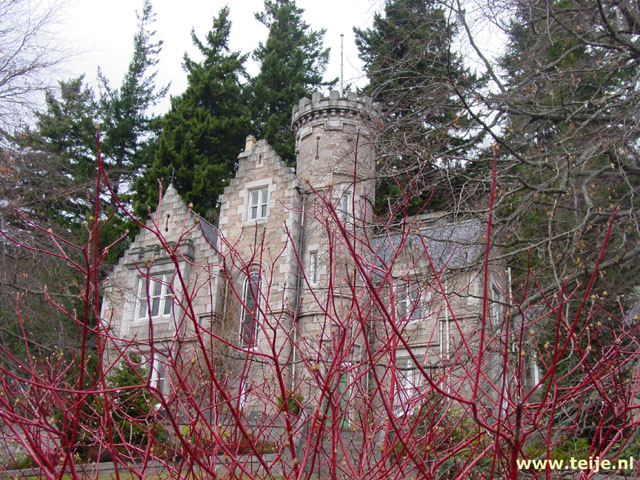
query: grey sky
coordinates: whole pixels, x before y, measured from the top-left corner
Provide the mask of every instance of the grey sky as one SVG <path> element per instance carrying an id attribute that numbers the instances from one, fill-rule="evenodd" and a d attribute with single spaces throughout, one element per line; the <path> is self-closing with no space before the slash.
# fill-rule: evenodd
<path id="1" fill-rule="evenodd" d="M 135 11 L 141 9 L 142 0 L 111 0 L 107 2 L 98 2 L 94 0 L 69 0 L 61 12 L 58 40 L 68 49 L 76 53 L 64 65 L 63 76 L 70 77 L 84 73 L 88 82 L 94 84 L 98 66 L 115 87 L 119 84 L 131 58 L 133 37 L 136 27 Z M 202 39 L 211 26 L 213 17 L 225 4 L 229 4 L 232 29 L 230 42 L 232 49 L 250 53 L 267 35 L 267 29 L 255 19 L 254 13 L 263 10 L 263 0 L 237 0 L 231 3 L 220 0 L 152 0 L 153 8 L 156 14 L 156 38 L 163 40 L 163 51 L 158 68 L 159 74 L 158 81 L 161 85 L 171 82 L 170 95 L 179 95 L 186 87 L 186 77 L 180 66 L 184 52 L 193 52 L 190 35 L 192 27 Z M 303 19 L 315 29 L 326 29 L 325 46 L 332 48 L 330 64 L 326 75 L 327 79 L 338 77 L 340 69 L 340 33 L 344 34 L 344 61 L 345 83 L 363 84 L 362 64 L 358 58 L 352 28 L 371 26 L 374 12 L 382 8 L 383 0 L 298 0 L 297 5 L 305 10 Z M 256 65 L 248 65 L 250 73 L 256 74 Z M 168 107 L 168 98 L 160 107 L 161 112 Z"/>

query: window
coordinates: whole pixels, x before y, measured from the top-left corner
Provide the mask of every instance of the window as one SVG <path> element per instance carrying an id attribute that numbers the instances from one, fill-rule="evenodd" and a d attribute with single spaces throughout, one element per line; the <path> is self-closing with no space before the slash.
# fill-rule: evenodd
<path id="1" fill-rule="evenodd" d="M 156 277 L 143 278 L 139 278 L 138 283 L 138 304 L 136 310 L 136 319 L 143 319 L 147 318 L 150 312 L 152 318 L 170 315 L 173 299 L 174 297 L 172 293 L 171 286 L 172 274 L 163 274 Z"/>
<path id="2" fill-rule="evenodd" d="M 396 312 L 398 319 L 402 320 L 406 319 L 411 321 L 415 321 L 422 318 L 421 298 L 419 285 L 413 282 L 407 281 L 402 281 L 396 288 L 395 294 Z"/>
<path id="3" fill-rule="evenodd" d="M 243 286 L 241 313 L 240 342 L 242 348 L 254 348 L 256 344 L 258 330 L 260 291 L 260 277 L 258 272 L 251 272 L 249 276 L 245 279 Z"/>
<path id="4" fill-rule="evenodd" d="M 244 409 L 246 407 L 248 398 L 248 381 L 246 378 L 242 379 L 240 383 L 239 390 L 238 405 L 240 409 Z"/>
<path id="5" fill-rule="evenodd" d="M 345 426 L 351 423 L 350 403 L 352 386 L 354 380 L 350 370 L 350 363 L 342 363 L 341 368 L 340 375 L 338 379 L 337 389 L 332 389 L 323 396 L 322 405 L 322 411 L 327 413 L 331 422 L 337 420 L 338 426 Z"/>
<path id="6" fill-rule="evenodd" d="M 248 214 L 248 220 L 255 220 L 267 217 L 268 195 L 268 187 L 261 187 L 263 188 L 254 189 L 249 191 Z"/>
<path id="7" fill-rule="evenodd" d="M 340 199 L 339 208 L 340 212 L 344 215 L 352 215 L 352 190 L 347 188 L 343 193 Z"/>
<path id="8" fill-rule="evenodd" d="M 153 354 L 153 364 L 151 372 L 150 385 L 151 387 L 156 388 L 159 392 L 164 392 L 165 381 L 166 371 L 166 362 L 167 360 L 165 356 L 157 353 Z"/>
<path id="9" fill-rule="evenodd" d="M 349 371 L 345 371 L 341 376 L 339 380 L 338 388 L 338 392 L 340 400 L 340 407 L 341 414 L 340 416 L 342 426 L 350 424 L 350 415 L 349 406 L 351 391 L 350 379 L 350 375 Z M 346 366 L 342 368 L 348 368 Z"/>
<path id="10" fill-rule="evenodd" d="M 412 405 L 417 398 L 419 393 L 419 389 L 421 382 L 421 373 L 410 358 L 403 358 L 401 357 L 396 359 L 396 384 L 394 394 L 394 411 L 397 416 L 402 416 L 413 412 L 415 405 Z"/>
<path id="11" fill-rule="evenodd" d="M 309 255 L 309 261 L 308 278 L 309 284 L 313 285 L 317 284 L 318 280 L 318 251 L 312 251 Z"/>
<path id="12" fill-rule="evenodd" d="M 444 319 L 439 321 L 439 334 L 440 356 L 444 359 L 448 359 L 450 354 L 451 327 L 448 312 L 449 311 L 445 309 Z"/>
<path id="13" fill-rule="evenodd" d="M 493 325 L 497 327 L 501 326 L 504 314 L 505 302 L 505 298 L 502 292 L 496 284 L 492 284 L 492 295 L 491 312 Z"/>

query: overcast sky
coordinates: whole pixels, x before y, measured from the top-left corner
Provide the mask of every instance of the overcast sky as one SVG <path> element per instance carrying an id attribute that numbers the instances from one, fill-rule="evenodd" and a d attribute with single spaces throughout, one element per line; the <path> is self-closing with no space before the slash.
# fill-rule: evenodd
<path id="1" fill-rule="evenodd" d="M 143 0 L 111 0 L 107 2 L 98 2 L 94 0 L 68 0 L 59 16 L 59 42 L 74 54 L 65 64 L 62 75 L 68 78 L 84 73 L 88 82 L 94 84 L 99 66 L 114 87 L 119 85 L 126 70 L 133 50 L 133 38 L 137 22 L 135 12 L 141 10 Z M 186 76 L 181 68 L 184 51 L 193 53 L 192 58 L 199 58 L 195 53 L 191 43 L 190 32 L 193 27 L 202 39 L 212 26 L 212 19 L 224 5 L 229 5 L 232 27 L 230 43 L 233 50 L 250 52 L 262 41 L 266 41 L 267 29 L 255 19 L 254 13 L 263 10 L 263 0 L 237 0 L 230 2 L 219 0 L 152 0 L 153 9 L 156 14 L 156 39 L 163 40 L 163 49 L 158 69 L 158 83 L 162 85 L 171 82 L 170 95 L 179 95 L 186 87 Z M 370 27 L 375 12 L 383 7 L 383 0 L 298 0 L 297 5 L 305 10 L 303 18 L 314 29 L 326 29 L 325 46 L 331 48 L 331 58 L 325 79 L 339 77 L 340 67 L 340 34 L 344 34 L 344 71 L 345 83 L 363 84 L 362 64 L 358 58 L 352 27 Z M 250 73 L 256 74 L 256 64 L 248 66 Z M 159 109 L 164 112 L 168 107 L 168 98 Z"/>

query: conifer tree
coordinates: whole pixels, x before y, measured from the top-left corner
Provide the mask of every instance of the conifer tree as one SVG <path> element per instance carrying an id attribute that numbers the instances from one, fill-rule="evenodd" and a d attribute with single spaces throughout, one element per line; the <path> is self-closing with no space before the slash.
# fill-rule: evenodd
<path id="1" fill-rule="evenodd" d="M 310 96 L 313 91 L 321 87 L 335 84 L 335 82 L 323 82 L 322 77 L 329 59 L 329 49 L 323 49 L 324 30 L 314 31 L 302 19 L 303 10 L 297 7 L 294 0 L 265 0 L 265 11 L 257 14 L 256 18 L 270 30 L 265 43 L 260 43 L 253 56 L 261 65 L 259 74 L 253 81 L 252 113 L 260 138 L 265 138 L 281 157 L 290 164 L 295 164 L 295 148 L 290 126 L 292 108 L 301 98 Z"/>
<path id="2" fill-rule="evenodd" d="M 88 146 L 95 143 L 95 103 L 92 92 L 84 86 L 82 77 L 65 82 L 60 82 L 57 94 L 49 91 L 45 98 L 47 111 L 36 114 L 36 124 L 33 131 L 26 130 L 15 136 L 11 148 L 0 148 L 0 228 L 4 242 L 0 254 L 0 342 L 13 356 L 27 362 L 36 351 L 45 355 L 73 355 L 80 340 L 78 326 L 63 312 L 81 311 L 78 296 L 81 286 L 81 272 L 67 268 L 68 264 L 61 258 L 40 255 L 36 252 L 50 250 L 53 244 L 46 230 L 51 229 L 72 242 L 81 242 L 86 231 L 83 221 L 87 218 L 92 204 L 95 181 L 95 150 Z M 80 265 L 83 260 L 80 251 L 65 247 L 65 253 Z M 1 355 L 0 365 L 6 367 L 5 355 Z M 58 303 L 58 309 L 48 301 L 49 297 Z M 19 339 L 23 331 L 29 331 L 28 337 Z M 24 244 L 35 249 L 20 248 Z M 45 297 L 38 292 L 47 292 Z M 6 236 L 16 242 L 7 241 Z"/>
<path id="3" fill-rule="evenodd" d="M 172 99 L 172 108 L 162 121 L 162 130 L 153 164 L 137 185 L 142 209 L 157 202 L 158 179 L 163 179 L 165 186 L 172 181 L 185 201 L 193 203 L 195 210 L 208 216 L 212 215 L 217 206 L 217 199 L 235 171 L 238 154 L 242 151 L 246 136 L 250 131 L 250 117 L 246 92 L 242 80 L 245 75 L 244 64 L 246 55 L 230 51 L 228 43 L 231 24 L 228 19 L 229 9 L 225 7 L 214 17 L 212 29 L 207 33 L 205 41 L 201 41 L 192 31 L 192 41 L 204 58 L 198 62 L 185 55 L 183 66 L 188 75 L 188 87 L 182 95 Z"/>
<path id="4" fill-rule="evenodd" d="M 363 91 L 381 105 L 384 118 L 384 131 L 378 146 L 381 158 L 377 199 L 378 211 L 385 212 L 387 202 L 409 191 L 412 198 L 411 213 L 419 212 L 430 197 L 429 210 L 449 207 L 461 180 L 456 178 L 456 172 L 467 158 L 470 139 L 473 135 L 471 124 L 459 95 L 463 91 L 480 82 L 463 67 L 460 57 L 453 51 L 453 41 L 458 29 L 441 4 L 432 0 L 387 0 L 383 14 L 375 14 L 372 29 L 354 29 L 361 58 L 364 62 L 369 83 Z"/>
<path id="5" fill-rule="evenodd" d="M 103 137 L 102 147 L 106 164 L 113 178 L 113 187 L 118 191 L 122 182 L 130 182 L 150 163 L 149 146 L 153 139 L 156 127 L 156 117 L 149 111 L 166 93 L 169 86 L 157 87 L 156 82 L 157 72 L 152 70 L 157 64 L 163 41 L 153 41 L 155 32 L 149 28 L 155 19 L 150 0 L 144 0 L 142 11 L 138 15 L 138 29 L 134 37 L 134 51 L 124 78 L 119 88 L 115 89 L 110 86 L 108 81 L 100 72 L 101 87 L 100 108 Z"/>
<path id="6" fill-rule="evenodd" d="M 50 164 L 59 166 L 54 183 L 58 185 L 56 193 L 40 191 L 41 200 L 35 208 L 49 212 L 54 224 L 59 228 L 76 230 L 80 243 L 86 232 L 81 223 L 94 213 L 97 150 L 95 124 L 101 124 L 102 148 L 106 171 L 113 189 L 126 204 L 129 199 L 131 182 L 149 162 L 149 150 L 154 138 L 155 118 L 148 110 L 165 94 L 166 88 L 157 88 L 155 84 L 156 73 L 151 71 L 156 64 L 162 42 L 153 42 L 154 32 L 149 29 L 154 17 L 149 0 L 144 0 L 142 12 L 138 16 L 138 29 L 134 37 L 134 51 L 126 74 L 119 88 L 111 88 L 105 77 L 99 72 L 102 90 L 99 100 L 95 101 L 93 92 L 82 84 L 82 78 L 60 83 L 59 96 L 47 95 L 46 111 L 37 115 L 36 130 L 25 132 L 17 139 L 22 146 L 48 157 Z M 100 231 L 101 244 L 108 245 L 123 234 L 129 225 L 126 217 L 122 216 L 114 204 L 105 203 L 104 214 L 117 213 L 112 221 Z M 115 261 L 126 247 L 126 242 L 121 242 L 118 247 L 110 250 L 108 261 Z M 103 200 L 108 202 L 110 197 L 106 195 Z"/>
<path id="7" fill-rule="evenodd" d="M 44 160 L 51 167 L 44 171 L 44 176 L 40 175 L 42 168 L 30 167 L 31 172 L 30 181 L 31 188 L 28 194 L 31 198 L 33 212 L 47 217 L 51 224 L 67 229 L 80 228 L 81 223 L 91 211 L 93 189 L 96 179 L 96 152 L 95 127 L 97 107 L 92 90 L 85 86 L 82 76 L 68 81 L 59 81 L 59 95 L 50 92 L 45 96 L 46 111 L 36 113 L 36 127 L 34 131 L 27 131 L 16 138 L 19 144 L 34 153 L 23 152 L 24 160 L 35 159 Z"/>

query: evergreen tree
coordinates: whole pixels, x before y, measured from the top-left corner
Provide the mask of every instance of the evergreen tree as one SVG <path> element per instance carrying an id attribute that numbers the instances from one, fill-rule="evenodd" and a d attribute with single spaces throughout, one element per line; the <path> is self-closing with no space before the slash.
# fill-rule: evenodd
<path id="1" fill-rule="evenodd" d="M 126 74 L 119 89 L 113 89 L 106 78 L 100 72 L 101 88 L 100 109 L 103 135 L 102 148 L 105 158 L 105 162 L 113 181 L 113 187 L 117 193 L 122 183 L 132 181 L 151 161 L 149 151 L 150 145 L 156 132 L 156 117 L 149 111 L 167 92 L 168 86 L 157 88 L 156 83 L 157 72 L 152 70 L 157 64 L 163 41 L 153 41 L 155 32 L 149 29 L 155 18 L 150 0 L 144 0 L 142 12 L 138 14 L 138 29 L 134 37 L 134 51 Z"/>
<path id="2" fill-rule="evenodd" d="M 159 420 L 161 417 L 155 409 L 153 395 L 144 387 L 151 374 L 148 361 L 144 362 L 140 355 L 131 355 L 128 362 L 122 362 L 109 378 L 109 383 L 114 387 L 125 387 L 138 386 L 138 388 L 121 390 L 116 392 L 113 401 L 114 405 L 109 412 L 120 435 L 124 436 L 123 440 L 135 447 L 144 448 L 154 439 L 161 444 L 167 440 L 167 431 Z M 95 409 L 101 408 L 99 403 Z"/>
<path id="3" fill-rule="evenodd" d="M 290 164 L 295 164 L 295 147 L 290 125 L 292 108 L 304 97 L 309 97 L 313 91 L 323 86 L 334 85 L 335 81 L 326 83 L 321 80 L 329 58 L 329 49 L 323 49 L 324 30 L 314 31 L 302 19 L 303 10 L 297 7 L 294 0 L 265 0 L 265 12 L 256 14 L 256 18 L 270 30 L 266 43 L 260 43 L 253 56 L 261 65 L 260 72 L 253 82 L 253 114 L 260 137 L 266 139 L 279 155 Z"/>
<path id="4" fill-rule="evenodd" d="M 78 229 L 87 216 L 93 213 L 93 204 L 96 179 L 96 143 L 95 120 L 97 113 L 97 105 L 92 91 L 83 84 L 83 76 L 72 80 L 59 82 L 59 96 L 50 92 L 45 96 L 46 112 L 36 113 L 36 128 L 33 132 L 26 131 L 16 139 L 22 147 L 32 150 L 30 154 L 24 152 L 23 158 L 42 162 L 43 156 L 50 168 L 31 168 L 30 189 L 27 194 L 31 197 L 32 211 L 47 217 L 51 224 L 67 229 Z"/>
<path id="5" fill-rule="evenodd" d="M 430 197 L 429 210 L 451 207 L 452 198 L 457 195 L 461 180 L 454 175 L 463 168 L 470 146 L 468 140 L 472 137 L 471 122 L 459 97 L 460 91 L 478 85 L 479 81 L 463 67 L 460 57 L 452 51 L 452 44 L 458 27 L 450 20 L 441 4 L 432 0 L 387 0 L 383 15 L 376 13 L 372 28 L 364 30 L 354 29 L 361 58 L 364 62 L 369 83 L 363 91 L 383 107 L 384 131 L 380 137 L 379 149 L 382 162 L 379 168 L 380 178 L 377 195 L 377 207 L 381 213 L 388 209 L 387 202 L 406 195 L 411 197 L 410 213 L 419 212 Z"/>
<path id="6" fill-rule="evenodd" d="M 89 145 L 96 142 L 94 124 L 95 104 L 92 92 L 84 86 L 81 77 L 67 82 L 60 82 L 58 95 L 50 91 L 45 98 L 47 111 L 37 114 L 35 131 L 24 131 L 15 137 L 12 148 L 0 148 L 0 216 L 3 233 L 16 242 L 5 241 L 0 248 L 0 261 L 3 266 L 0 270 L 0 343 L 14 356 L 27 362 L 32 355 L 73 355 L 80 340 L 80 332 L 75 322 L 63 312 L 83 311 L 77 299 L 82 283 L 81 271 L 67 268 L 68 264 L 64 259 L 38 253 L 57 249 L 47 233 L 47 228 L 59 233 L 68 241 L 81 244 L 87 233 L 83 224 L 90 212 L 95 184 L 95 156 Z M 72 248 L 63 247 L 68 256 L 79 264 L 83 263 L 82 252 Z M 28 332 L 28 338 L 20 339 L 23 331 Z M 21 248 L 24 244 L 34 249 Z M 48 298 L 57 303 L 58 309 Z M 6 365 L 3 357 L 0 364 Z M 46 298 L 39 292 L 46 292 Z"/>
<path id="7" fill-rule="evenodd" d="M 246 136 L 250 131 L 250 116 L 245 88 L 242 83 L 246 56 L 229 50 L 228 42 L 231 25 L 228 19 L 229 9 L 224 7 L 213 20 L 213 25 L 204 43 L 192 31 L 192 41 L 204 58 L 199 63 L 185 55 L 183 67 L 188 74 L 188 87 L 182 95 L 172 99 L 172 108 L 162 121 L 162 132 L 153 164 L 144 177 L 136 184 L 143 210 L 157 202 L 158 179 L 164 180 L 165 187 L 171 179 L 185 201 L 193 203 L 196 211 L 211 217 L 217 206 L 217 199 L 235 171 L 238 154 L 242 151 Z"/>
<path id="8" fill-rule="evenodd" d="M 94 214 L 97 155 L 95 123 L 102 123 L 102 149 L 105 161 L 105 168 L 115 192 L 127 202 L 131 182 L 149 161 L 149 152 L 154 138 L 155 118 L 147 111 L 165 94 L 166 88 L 157 89 L 155 85 L 155 72 L 149 72 L 156 65 L 161 43 L 152 41 L 154 33 L 148 29 L 154 17 L 149 0 L 144 0 L 142 13 L 138 17 L 138 29 L 134 38 L 134 50 L 127 73 L 119 89 L 112 89 L 105 77 L 100 74 L 102 93 L 98 102 L 94 100 L 93 93 L 82 84 L 82 78 L 60 83 L 60 96 L 47 95 L 47 111 L 37 115 L 37 130 L 23 134 L 19 140 L 21 145 L 48 156 L 52 164 L 59 166 L 60 175 L 56 177 L 59 187 L 55 195 L 40 190 L 41 199 L 36 208 L 49 212 L 56 225 L 61 228 L 75 228 L 79 235 L 76 239 L 81 244 L 86 234 L 82 222 Z M 101 245 L 108 245 L 121 236 L 130 225 L 129 220 L 117 211 L 115 217 L 100 230 Z M 117 260 L 126 246 L 122 241 L 117 248 L 110 249 L 107 262 Z M 102 212 L 109 214 L 116 210 L 115 202 L 111 202 L 109 196 L 104 194 Z"/>

